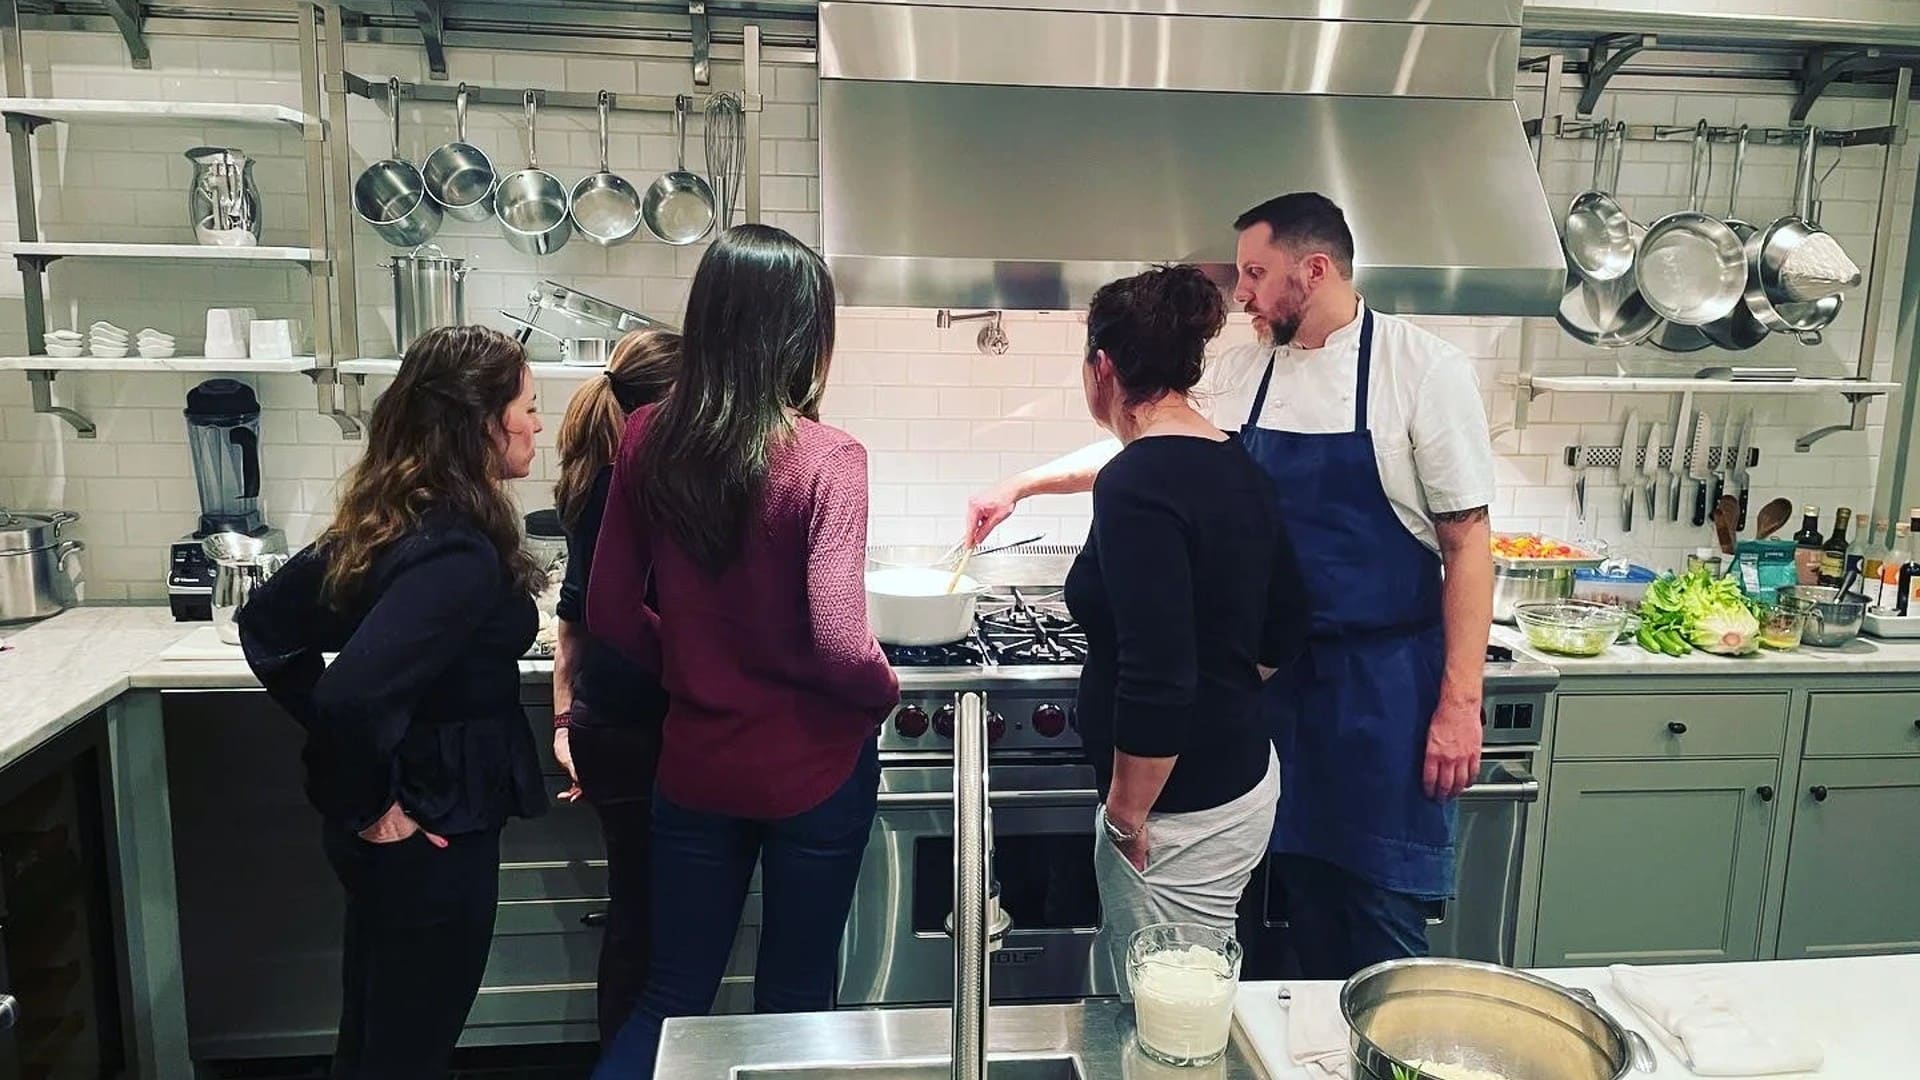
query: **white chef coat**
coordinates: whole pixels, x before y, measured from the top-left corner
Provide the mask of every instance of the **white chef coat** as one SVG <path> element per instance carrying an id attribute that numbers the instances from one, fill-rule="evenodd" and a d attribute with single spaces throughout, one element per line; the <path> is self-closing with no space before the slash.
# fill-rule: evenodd
<path id="1" fill-rule="evenodd" d="M 1437 336 L 1402 319 L 1375 312 L 1368 415 L 1382 487 L 1399 518 L 1413 536 L 1435 552 L 1439 548 L 1432 515 L 1491 505 L 1494 492 L 1493 457 L 1485 408 L 1474 367 L 1464 353 Z M 1224 431 L 1237 431 L 1248 418 L 1270 355 L 1274 359 L 1272 380 L 1258 427 L 1298 433 L 1330 433 L 1352 431 L 1361 319 L 1358 314 L 1352 322 L 1331 334 L 1321 349 L 1240 345 L 1210 359 L 1192 400 Z"/>

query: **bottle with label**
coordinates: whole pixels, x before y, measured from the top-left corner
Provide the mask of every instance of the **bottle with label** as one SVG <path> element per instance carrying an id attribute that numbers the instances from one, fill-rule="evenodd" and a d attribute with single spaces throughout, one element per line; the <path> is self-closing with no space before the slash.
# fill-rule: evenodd
<path id="1" fill-rule="evenodd" d="M 1908 554 L 1907 559 L 1900 572 L 1897 614 L 1904 616 L 1911 614 L 1920 614 L 1920 588 L 1920 507 L 1910 510 Z"/>
<path id="2" fill-rule="evenodd" d="M 1886 549 L 1882 545 L 1888 534 L 1888 519 L 1882 517 L 1874 519 L 1870 533 L 1856 538 L 1856 547 L 1861 554 L 1860 593 L 1870 605 L 1876 603 Z"/>
<path id="3" fill-rule="evenodd" d="M 1817 584 L 1824 587 L 1837 588 L 1842 584 L 1845 576 L 1848 548 L 1848 532 L 1851 514 L 1850 508 L 1842 507 L 1836 511 L 1834 528 L 1823 546 L 1817 572 Z"/>
<path id="4" fill-rule="evenodd" d="M 1818 529 L 1818 507 L 1809 506 L 1804 509 L 1801 528 L 1793 537 L 1796 546 L 1795 557 L 1799 585 L 1812 585 L 1817 583 L 1819 567 L 1824 540 Z"/>
<path id="5" fill-rule="evenodd" d="M 1907 522 L 1900 522 L 1895 528 L 1891 547 L 1883 560 L 1878 596 L 1873 605 L 1889 615 L 1901 611 L 1902 575 L 1905 557 L 1911 543 L 1911 525 Z"/>

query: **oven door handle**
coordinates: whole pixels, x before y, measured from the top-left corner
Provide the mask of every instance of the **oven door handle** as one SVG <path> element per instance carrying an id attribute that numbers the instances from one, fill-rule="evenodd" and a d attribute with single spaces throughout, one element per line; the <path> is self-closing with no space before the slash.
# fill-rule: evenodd
<path id="1" fill-rule="evenodd" d="M 1099 793 L 1090 787 L 1045 791 L 1029 790 L 989 791 L 989 806 L 1084 805 L 1091 808 L 1099 802 Z M 881 809 L 951 809 L 954 802 L 949 792 L 893 792 L 883 791 L 878 794 L 878 804 Z"/>
<path id="2" fill-rule="evenodd" d="M 1526 803 L 1538 802 L 1541 784 L 1526 767 L 1514 763 L 1502 762 L 1494 765 L 1489 771 L 1487 781 L 1471 784 L 1458 797 L 1463 801 L 1504 801 Z"/>

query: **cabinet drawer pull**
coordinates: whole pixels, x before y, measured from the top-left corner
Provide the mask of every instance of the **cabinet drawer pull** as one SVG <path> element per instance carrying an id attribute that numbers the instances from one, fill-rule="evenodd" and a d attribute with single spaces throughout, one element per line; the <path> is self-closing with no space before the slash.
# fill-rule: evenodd
<path id="1" fill-rule="evenodd" d="M 1764 802 L 1771 802 L 1775 795 L 1775 789 L 1770 785 L 1761 785 L 1757 790 L 1758 797 Z"/>
<path id="2" fill-rule="evenodd" d="M 1828 788 L 1823 785 L 1814 785 L 1809 789 L 1812 796 L 1816 802 L 1823 802 L 1827 799 L 1829 792 Z"/>
<path id="3" fill-rule="evenodd" d="M 1688 729 L 1685 723 L 1677 720 L 1667 722 L 1667 730 L 1674 735 L 1681 735 L 1686 733 Z"/>
<path id="4" fill-rule="evenodd" d="M 580 918 L 581 925 L 588 927 L 602 927 L 607 923 L 608 915 L 605 910 L 583 914 Z"/>

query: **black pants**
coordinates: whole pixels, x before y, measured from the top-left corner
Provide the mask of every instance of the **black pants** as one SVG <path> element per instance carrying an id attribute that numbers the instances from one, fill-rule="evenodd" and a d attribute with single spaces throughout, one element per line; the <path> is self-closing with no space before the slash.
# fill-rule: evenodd
<path id="1" fill-rule="evenodd" d="M 331 1076 L 335 1080 L 429 1080 L 447 1075 L 449 1058 L 460 1036 L 486 967 L 494 926 L 500 855 L 499 830 L 448 836 L 449 846 L 441 850 L 421 835 L 394 844 L 371 844 L 338 826 L 327 825 L 322 838 L 327 856 L 346 892 L 342 1011 Z"/>
<path id="2" fill-rule="evenodd" d="M 657 724 L 592 722 L 577 704 L 569 741 L 582 792 L 599 817 L 607 854 L 609 901 L 599 955 L 597 1013 L 602 1046 L 609 1043 L 640 1001 L 651 953 L 651 792 L 658 759 L 659 735 Z"/>

